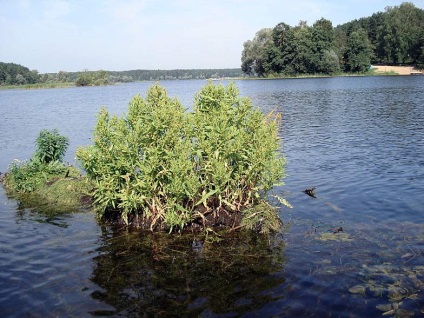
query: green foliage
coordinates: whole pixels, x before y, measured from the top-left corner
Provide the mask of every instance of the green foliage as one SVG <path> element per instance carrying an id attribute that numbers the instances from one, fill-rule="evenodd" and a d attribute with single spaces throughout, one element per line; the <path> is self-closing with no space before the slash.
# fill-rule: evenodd
<path id="1" fill-rule="evenodd" d="M 46 210 L 50 212 L 55 212 L 74 211 L 77 209 L 90 206 L 91 202 L 91 196 L 90 194 L 92 186 L 84 176 L 81 176 L 80 171 L 74 167 L 70 166 L 66 168 L 66 173 L 62 168 L 49 176 L 47 180 L 42 182 L 33 193 L 34 194 L 33 203 L 39 208 L 40 203 L 47 204 Z"/>
<path id="2" fill-rule="evenodd" d="M 54 215 L 58 213 L 75 211 L 77 209 L 90 206 L 91 202 L 91 197 L 90 193 L 92 186 L 85 177 L 81 176 L 79 171 L 75 168 L 70 166 L 66 167 L 61 163 L 57 161 L 46 164 L 40 162 L 33 159 L 28 162 L 21 162 L 16 160 L 9 166 L 9 172 L 4 176 L 3 184 L 8 194 L 13 196 L 18 199 L 23 206 L 37 208 L 37 211 Z"/>
<path id="3" fill-rule="evenodd" d="M 258 32 L 253 40 L 244 43 L 244 49 L 242 53 L 242 69 L 245 73 L 263 76 L 274 74 L 294 75 L 301 74 L 333 74 L 339 71 L 339 62 L 338 57 L 334 52 L 334 31 L 330 20 L 320 19 L 311 27 L 307 26 L 306 22 L 301 21 L 299 25 L 295 27 L 291 27 L 284 23 L 280 23 L 273 29 L 263 29 Z"/>
<path id="4" fill-rule="evenodd" d="M 91 197 L 90 193 L 92 186 L 85 177 L 81 176 L 78 170 L 70 166 L 66 167 L 61 161 L 68 145 L 68 138 L 59 135 L 57 130 L 50 131 L 42 129 L 36 141 L 37 149 L 32 158 L 28 161 L 23 161 L 15 160 L 9 167 L 9 171 L 5 175 L 3 182 L 6 190 L 9 194 L 17 197 L 24 205 L 37 208 L 44 212 L 53 213 L 68 211 L 72 211 L 77 208 L 89 206 L 91 203 Z"/>
<path id="5" fill-rule="evenodd" d="M 91 85 L 92 81 L 91 78 L 85 75 L 81 75 L 77 80 L 76 83 L 75 81 L 76 86 L 87 86 Z"/>
<path id="6" fill-rule="evenodd" d="M 185 69 L 163 70 L 140 70 L 118 71 L 108 71 L 102 70 L 96 71 L 72 72 L 60 71 L 57 73 L 48 73 L 40 75 L 36 70 L 31 71 L 27 68 L 13 63 L 0 63 L 0 89 L 23 88 L 29 89 L 36 88 L 47 88 L 77 86 L 91 86 L 108 85 L 109 83 L 142 81 L 188 79 L 233 78 L 245 76 L 240 68 L 226 69 Z"/>
<path id="7" fill-rule="evenodd" d="M 0 86 L 0 89 L 39 89 L 58 88 L 62 88 L 75 86 L 74 83 L 69 82 L 65 83 L 53 82 L 48 82 L 50 83 L 46 83 L 26 84 L 17 86 L 15 85 L 8 85 Z"/>
<path id="8" fill-rule="evenodd" d="M 371 64 L 413 64 L 421 67 L 424 63 L 424 10 L 417 8 L 411 3 L 405 2 L 399 6 L 387 7 L 385 12 L 379 12 L 368 17 L 346 23 L 333 28 L 331 21 L 324 19 L 317 20 L 312 26 L 308 26 L 305 21 L 301 21 L 298 26 L 292 27 L 284 23 L 276 24 L 269 37 L 269 29 L 261 29 L 253 39 L 245 42 L 242 54 L 242 69 L 246 74 L 262 76 L 316 74 L 336 74 L 340 71 L 365 73 Z"/>
<path id="9" fill-rule="evenodd" d="M 56 128 L 51 131 L 45 130 L 41 130 L 36 140 L 36 144 L 37 148 L 34 156 L 36 160 L 42 163 L 48 164 L 55 161 L 61 161 L 65 154 L 69 144 L 69 140 L 66 136 L 61 136 L 58 132 Z"/>
<path id="10" fill-rule="evenodd" d="M 65 82 L 79 82 L 80 86 L 97 85 L 105 85 L 109 83 L 143 81 L 170 80 L 181 79 L 198 79 L 221 78 L 228 78 L 243 77 L 244 75 L 240 68 L 234 68 L 232 69 L 184 69 L 162 70 L 139 70 L 117 71 L 105 71 L 101 70 L 96 72 L 89 71 L 81 72 L 67 72 L 61 71 L 56 73 L 43 74 L 41 81 L 50 83 Z"/>
<path id="11" fill-rule="evenodd" d="M 199 79 L 222 78 L 228 78 L 243 77 L 243 73 L 240 68 L 234 68 L 230 69 L 184 69 L 162 70 L 140 70 L 118 71 L 109 71 L 109 80 L 112 82 L 122 82 L 145 81 L 165 80 L 186 79 Z"/>
<path id="12" fill-rule="evenodd" d="M 420 56 L 419 48 L 416 45 L 424 34 L 423 22 L 424 20 L 424 11 L 417 8 L 411 3 L 405 2 L 399 6 L 391 7 L 387 7 L 382 20 L 376 31 L 377 37 L 375 45 L 378 49 L 376 58 L 385 63 L 416 63 Z"/>
<path id="13" fill-rule="evenodd" d="M 363 73 L 367 72 L 370 68 L 371 62 L 371 58 L 372 50 L 365 29 L 359 29 L 359 30 L 352 32 L 348 39 L 347 44 L 345 55 L 345 70 L 349 72 L 354 72 Z"/>
<path id="14" fill-rule="evenodd" d="M 47 182 L 50 177 L 60 174 L 64 174 L 66 169 L 63 163 L 57 161 L 51 162 L 47 164 L 34 158 L 29 161 L 21 161 L 15 160 L 9 167 L 9 172 L 4 181 L 6 187 L 18 193 L 28 193 L 34 191 L 44 183 Z"/>
<path id="15" fill-rule="evenodd" d="M 372 51 L 368 57 L 373 64 L 411 64 L 420 65 L 420 59 L 424 57 L 420 40 L 424 37 L 424 30 L 423 26 L 424 16 L 424 10 L 416 7 L 411 3 L 405 2 L 398 6 L 386 7 L 385 12 L 378 12 L 369 17 L 359 19 L 341 25 L 336 28 L 336 39 L 338 51 L 344 55 L 349 39 L 353 33 L 361 29 L 365 30 Z"/>
<path id="16" fill-rule="evenodd" d="M 10 165 L 9 170 L 8 177 L 5 182 L 6 187 L 20 193 L 34 192 L 40 185 L 44 183 L 52 176 L 59 175 L 65 172 L 65 166 L 61 161 L 67 149 L 69 143 L 68 138 L 60 135 L 56 129 L 51 131 L 45 130 L 41 130 L 36 140 L 37 149 L 32 158 L 28 161 L 22 161 L 16 160 Z"/>
<path id="17" fill-rule="evenodd" d="M 10 63 L 6 63 L 0 62 L 0 86 L 5 85 L 16 85 L 33 84 L 38 82 L 41 80 L 38 71 L 34 70 L 30 71 L 27 67 L 22 66 L 18 64 Z"/>
<path id="18" fill-rule="evenodd" d="M 88 72 L 83 72 L 78 78 L 75 83 L 77 87 L 78 86 L 88 86 L 92 85 L 93 81 L 93 76 Z"/>
<path id="19" fill-rule="evenodd" d="M 252 41 L 246 41 L 244 44 L 244 49 L 242 53 L 242 69 L 246 74 L 250 74 L 262 76 L 267 72 L 267 68 L 265 68 L 264 64 L 267 59 L 268 50 L 272 45 L 272 29 L 265 28 L 258 31 Z"/>
<path id="20" fill-rule="evenodd" d="M 108 72 L 107 72 L 103 70 L 98 70 L 100 71 L 92 72 L 84 71 L 84 72 L 80 74 L 75 83 L 77 87 L 78 86 L 94 86 L 107 85 L 109 84 L 108 77 Z"/>
<path id="21" fill-rule="evenodd" d="M 94 134 L 94 145 L 77 149 L 77 157 L 95 186 L 94 197 L 100 215 L 107 211 L 119 214 L 127 222 L 134 215 L 143 220 L 142 224 L 153 229 L 160 226 L 170 230 L 183 228 L 198 219 L 205 225 L 210 216 L 221 213 L 228 216 L 234 213 L 238 213 L 261 202 L 266 194 L 284 174 L 284 159 L 278 154 L 279 142 L 277 134 L 280 118 L 278 114 L 263 115 L 247 98 L 240 98 L 234 84 L 224 87 L 209 83 L 195 96 L 194 113 L 186 113 L 178 100 L 169 98 L 164 88 L 157 85 L 150 87 L 145 98 L 136 96 L 131 100 L 127 114 L 121 118 L 110 116 L 105 108 L 100 111 Z"/>

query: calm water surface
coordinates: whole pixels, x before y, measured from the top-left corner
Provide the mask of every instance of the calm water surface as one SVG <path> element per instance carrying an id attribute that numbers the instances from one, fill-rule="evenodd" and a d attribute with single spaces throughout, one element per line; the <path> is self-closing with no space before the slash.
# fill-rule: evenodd
<path id="1" fill-rule="evenodd" d="M 138 232 L 101 226 L 90 212 L 78 211 L 70 214 L 50 215 L 37 208 L 27 207 L 8 197 L 0 187 L 0 313 L 5 317 L 94 316 L 312 317 L 401 317 L 424 316 L 424 161 L 424 81 L 422 77 L 371 77 L 236 81 L 242 95 L 251 97 L 253 103 L 265 111 L 276 110 L 284 114 L 281 134 L 284 144 L 283 152 L 287 160 L 285 185 L 275 190 L 286 197 L 295 208 L 280 211 L 286 226 L 283 235 L 271 243 L 252 236 L 234 236 L 214 245 L 205 243 L 201 250 L 191 248 L 193 237 L 184 237 L 171 241 L 162 235 L 150 236 Z M 123 114 L 132 96 L 145 93 L 150 83 L 133 83 L 106 87 L 0 91 L 0 171 L 6 171 L 9 163 L 15 159 L 28 159 L 34 151 L 34 142 L 40 130 L 56 128 L 71 139 L 66 160 L 73 163 L 76 147 L 89 144 L 99 107 L 106 106 L 113 114 Z M 194 94 L 206 81 L 163 81 L 163 85 L 190 110 Z M 308 196 L 300 191 L 313 186 L 317 187 L 317 199 Z M 338 227 L 344 230 L 333 234 Z"/>

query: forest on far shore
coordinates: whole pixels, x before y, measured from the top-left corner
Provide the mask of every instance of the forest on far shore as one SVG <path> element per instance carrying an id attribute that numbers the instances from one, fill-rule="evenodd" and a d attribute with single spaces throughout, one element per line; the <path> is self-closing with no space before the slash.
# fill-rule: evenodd
<path id="1" fill-rule="evenodd" d="M 245 74 L 268 77 L 289 75 L 314 74 L 363 73 L 367 72 L 372 64 L 401 65 L 413 65 L 419 68 L 424 68 L 424 10 L 416 7 L 413 3 L 405 2 L 398 6 L 386 7 L 384 12 L 378 12 L 369 17 L 358 19 L 333 27 L 332 22 L 323 18 L 315 22 L 312 26 L 308 26 L 307 21 L 300 21 L 298 25 L 293 27 L 283 22 L 279 23 L 273 28 L 265 28 L 258 31 L 253 39 L 245 42 L 242 54 L 242 69 Z"/>
<path id="2" fill-rule="evenodd" d="M 118 71 L 104 71 L 106 70 L 91 71 L 85 70 L 81 72 L 71 72 L 61 71 L 57 73 L 51 73 L 41 74 L 36 70 L 30 70 L 26 67 L 13 63 L 6 63 L 0 62 L 0 86 L 9 85 L 15 85 L 61 83 L 75 83 L 76 86 L 82 86 L 103 85 L 120 82 L 148 81 L 167 80 L 190 79 L 236 78 L 245 76 L 240 68 L 228 69 L 187 69 L 165 70 L 140 70 Z"/>

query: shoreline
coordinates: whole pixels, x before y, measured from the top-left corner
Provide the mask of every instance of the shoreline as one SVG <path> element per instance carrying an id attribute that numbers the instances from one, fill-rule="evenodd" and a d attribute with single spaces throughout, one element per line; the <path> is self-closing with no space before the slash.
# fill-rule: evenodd
<path id="1" fill-rule="evenodd" d="M 239 77 L 232 77 L 200 79 L 182 79 L 184 80 L 202 80 L 211 81 L 234 80 L 265 80 L 288 79 L 298 79 L 321 78 L 353 77 L 384 76 L 407 76 L 424 75 L 424 71 L 417 70 L 412 66 L 374 66 L 368 73 L 342 73 L 333 75 L 317 74 L 296 75 L 292 76 L 288 75 L 284 76 L 275 76 L 271 75 L 266 77 L 257 77 L 253 76 Z M 74 82 L 70 83 L 60 83 L 38 84 L 10 85 L 0 86 L 0 90 L 16 90 L 14 89 L 22 90 L 45 89 L 66 88 L 77 87 Z M 159 78 L 158 80 L 141 81 L 125 82 L 128 83 L 160 82 Z M 126 83 L 120 82 L 100 86 L 108 86 L 121 85 Z M 170 81 L 179 81 L 180 79 L 173 79 Z"/>

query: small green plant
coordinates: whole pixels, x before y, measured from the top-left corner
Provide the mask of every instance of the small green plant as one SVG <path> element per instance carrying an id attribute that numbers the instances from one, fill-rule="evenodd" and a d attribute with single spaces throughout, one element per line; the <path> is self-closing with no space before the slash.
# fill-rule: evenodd
<path id="1" fill-rule="evenodd" d="M 19 193 L 25 193 L 32 192 L 45 182 L 52 176 L 64 173 L 66 168 L 61 161 L 65 153 L 68 146 L 68 138 L 60 135 L 55 128 L 53 131 L 42 130 L 39 134 L 36 140 L 36 144 L 37 148 L 32 158 L 28 161 L 23 161 L 15 160 L 10 166 L 8 176 L 5 180 L 5 185 L 9 188 Z"/>
<path id="2" fill-rule="evenodd" d="M 48 164 L 55 161 L 61 161 L 65 154 L 69 144 L 69 140 L 66 136 L 61 136 L 55 128 L 51 131 L 45 129 L 40 132 L 36 140 L 36 144 L 37 148 L 35 153 L 34 158 L 42 163 Z"/>
<path id="3" fill-rule="evenodd" d="M 94 201 L 101 216 L 106 212 L 120 216 L 127 224 L 136 218 L 141 225 L 151 229 L 166 228 L 170 231 L 195 224 L 205 229 L 218 226 L 237 227 L 243 218 L 260 220 L 262 229 L 270 229 L 267 219 L 275 224 L 275 218 L 269 217 L 270 210 L 277 217 L 270 204 L 266 205 L 269 209 L 251 210 L 253 206 L 263 203 L 267 193 L 284 175 L 284 160 L 279 151 L 279 139 L 277 135 L 281 115 L 274 113 L 264 116 L 261 111 L 253 107 L 249 99 L 239 97 L 238 90 L 233 83 L 225 87 L 209 83 L 196 95 L 193 113 L 186 113 L 178 100 L 168 97 L 165 89 L 157 85 L 150 86 L 145 99 L 137 95 L 131 100 L 127 114 L 121 118 L 110 115 L 104 107 L 100 112 L 94 134 L 94 144 L 77 150 L 77 157 L 94 185 Z"/>
<path id="4" fill-rule="evenodd" d="M 43 163 L 34 158 L 28 161 L 23 161 L 15 160 L 9 167 L 9 172 L 5 181 L 5 185 L 19 193 L 25 193 L 32 192 L 45 182 L 52 176 L 53 176 L 65 173 L 66 169 L 62 162 L 57 161 L 51 162 L 48 164 Z"/>

